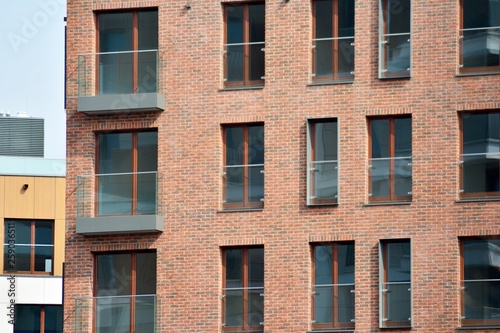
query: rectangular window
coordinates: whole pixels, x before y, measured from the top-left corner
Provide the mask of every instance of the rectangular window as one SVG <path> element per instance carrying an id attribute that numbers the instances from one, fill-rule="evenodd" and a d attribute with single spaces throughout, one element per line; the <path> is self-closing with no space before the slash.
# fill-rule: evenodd
<path id="1" fill-rule="evenodd" d="M 461 187 L 460 192 L 462 198 L 473 197 L 500 196 L 500 158 L 499 141 L 500 113 L 464 113 L 461 117 L 462 151 L 461 159 L 460 163 L 461 167 Z"/>
<path id="2" fill-rule="evenodd" d="M 265 69 L 264 60 L 265 36 L 265 6 L 264 2 L 238 4 L 224 4 L 225 35 L 224 64 L 224 87 L 247 86 L 262 86 L 264 82 Z"/>
<path id="3" fill-rule="evenodd" d="M 97 160 L 96 164 L 97 172 L 97 215 L 128 215 L 155 214 L 156 210 L 157 186 L 157 131 L 143 131 L 141 132 L 130 132 L 98 133 L 97 138 Z"/>
<path id="4" fill-rule="evenodd" d="M 375 118 L 369 119 L 370 154 L 369 171 L 369 202 L 375 202 L 404 201 L 411 201 L 412 189 L 412 126 L 410 117 L 405 116 L 403 117 L 393 117 Z"/>
<path id="5" fill-rule="evenodd" d="M 500 2 L 497 0 L 460 0 L 461 5 L 460 54 L 460 73 L 491 71 L 500 71 Z"/>
<path id="6" fill-rule="evenodd" d="M 325 120 L 319 120 L 309 121 L 308 126 L 308 172 L 307 176 L 308 180 L 307 195 L 308 199 L 307 203 L 310 205 L 331 204 L 337 203 L 338 191 L 338 128 L 336 119 L 329 119 Z"/>
<path id="7" fill-rule="evenodd" d="M 63 333 L 63 309 L 62 305 L 33 305 L 15 304 L 15 312 L 14 333 Z"/>
<path id="8" fill-rule="evenodd" d="M 462 326 L 500 326 L 500 272 L 498 268 L 498 259 L 500 255 L 500 239 L 496 237 L 494 238 L 477 238 L 461 239 L 461 248 L 461 322 Z"/>
<path id="9" fill-rule="evenodd" d="M 248 125 L 228 126 L 223 128 L 224 146 L 225 147 L 223 172 L 224 178 L 223 205 L 223 209 L 263 208 L 264 192 L 264 127 L 261 123 Z"/>
<path id="10" fill-rule="evenodd" d="M 95 303 L 96 315 L 94 319 L 96 332 L 133 332 L 156 333 L 156 252 L 146 251 L 148 252 L 118 253 L 112 253 L 96 254 L 95 259 Z"/>
<path id="11" fill-rule="evenodd" d="M 354 328 L 354 242 L 340 242 L 329 244 L 317 244 L 312 246 L 313 264 L 313 272 L 314 272 L 312 289 L 313 301 L 312 328 L 320 330 L 324 329 L 341 328 Z"/>
<path id="12" fill-rule="evenodd" d="M 380 285 L 380 306 L 379 323 L 381 328 L 390 327 L 411 327 L 412 324 L 411 319 L 412 299 L 411 294 L 411 251 L 410 240 L 389 240 L 381 241 L 379 250 L 380 256 L 380 267 L 379 271 Z"/>
<path id="13" fill-rule="evenodd" d="M 157 92 L 158 44 L 158 10 L 142 10 L 130 12 L 102 12 L 97 15 L 98 41 L 98 57 L 97 62 L 99 66 L 97 73 L 98 79 L 97 91 L 101 94 L 125 94 Z"/>
<path id="14" fill-rule="evenodd" d="M 17 220 L 5 219 L 4 224 L 4 273 L 46 274 L 53 274 L 54 241 L 54 222 L 45 220 Z"/>
<path id="15" fill-rule="evenodd" d="M 336 81 L 352 81 L 354 77 L 354 0 L 313 0 L 313 42 L 312 47 L 313 61 L 313 82 Z"/>
<path id="16" fill-rule="evenodd" d="M 411 0 L 379 0 L 380 16 L 379 41 L 379 78 L 387 78 L 410 77 L 411 73 Z"/>
<path id="17" fill-rule="evenodd" d="M 223 250 L 223 285 L 222 290 L 223 298 L 223 315 L 222 320 L 223 332 L 243 332 L 241 331 L 256 333 L 264 331 L 264 247 L 245 247 L 243 248 L 228 248 Z"/>

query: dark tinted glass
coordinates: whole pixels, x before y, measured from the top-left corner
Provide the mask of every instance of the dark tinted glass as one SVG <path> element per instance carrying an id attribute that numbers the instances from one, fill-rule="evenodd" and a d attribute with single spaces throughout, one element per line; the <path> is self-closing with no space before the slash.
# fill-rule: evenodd
<path id="1" fill-rule="evenodd" d="M 264 164 L 264 130 L 263 126 L 250 126 L 248 129 L 249 153 L 248 160 L 250 164 Z"/>
<path id="2" fill-rule="evenodd" d="M 247 252 L 248 254 L 248 287 L 264 287 L 264 248 L 249 248 Z"/>
<path id="3" fill-rule="evenodd" d="M 317 246 L 314 248 L 315 270 L 315 285 L 326 284 L 333 284 L 333 248 L 330 244 L 330 246 Z"/>
<path id="4" fill-rule="evenodd" d="M 33 333 L 40 332 L 40 322 L 41 306 L 37 305 L 15 305 L 15 312 L 14 333 Z"/>
<path id="5" fill-rule="evenodd" d="M 110 13 L 108 14 L 101 14 L 98 16 L 99 20 L 99 52 L 132 51 L 132 13 Z"/>
<path id="6" fill-rule="evenodd" d="M 374 119 L 370 121 L 371 130 L 372 150 L 372 158 L 385 158 L 390 157 L 389 136 L 389 119 Z"/>
<path id="7" fill-rule="evenodd" d="M 463 153 L 466 154 L 493 152 L 499 152 L 499 127 L 500 121 L 498 113 L 491 113 L 487 114 L 467 114 L 463 116 Z"/>
<path id="8" fill-rule="evenodd" d="M 243 128 L 239 127 L 230 127 L 225 129 L 226 161 L 226 165 L 243 165 L 243 152 L 244 148 L 243 135 Z"/>
<path id="9" fill-rule="evenodd" d="M 156 252 L 145 252 L 143 253 L 136 253 L 136 295 L 147 294 L 156 294 Z"/>
<path id="10" fill-rule="evenodd" d="M 315 38 L 329 38 L 333 37 L 333 18 L 332 11 L 333 9 L 331 0 L 322 0 L 320 1 L 315 1 L 314 5 L 315 23 Z"/>
<path id="11" fill-rule="evenodd" d="M 337 143 L 338 134 L 337 131 L 337 121 L 329 121 L 327 122 L 319 122 L 314 125 L 314 134 L 315 132 L 314 141 L 314 161 L 326 161 L 337 160 L 337 150 L 338 152 Z"/>
<path id="12" fill-rule="evenodd" d="M 243 262 L 243 250 L 238 249 L 225 250 L 225 263 L 226 277 L 225 275 L 226 283 L 226 288 L 235 288 L 243 286 L 242 274 Z"/>
<path id="13" fill-rule="evenodd" d="M 387 261 L 386 266 L 387 282 L 407 282 L 411 280 L 411 265 L 410 242 L 408 241 L 401 242 L 391 242 L 386 244 L 386 251 Z"/>
<path id="14" fill-rule="evenodd" d="M 406 33 L 410 32 L 411 20 L 411 0 L 387 0 L 387 25 L 386 30 L 388 34 L 402 33 Z"/>
<path id="15" fill-rule="evenodd" d="M 354 36 L 354 0 L 338 0 L 338 37 L 345 37 Z"/>
<path id="16" fill-rule="evenodd" d="M 394 121 L 395 130 L 394 128 L 395 142 L 395 157 L 403 157 L 412 155 L 412 139 L 411 118 L 396 118 Z"/>
<path id="17" fill-rule="evenodd" d="M 131 254 L 102 254 L 96 256 L 97 264 L 97 281 L 96 296 L 106 296 L 131 295 Z"/>
<path id="18" fill-rule="evenodd" d="M 244 14 L 244 6 L 226 6 L 226 38 L 227 44 L 238 43 L 244 43 L 243 35 L 244 29 L 243 30 Z"/>
<path id="19" fill-rule="evenodd" d="M 63 333 L 63 306 L 47 305 L 45 307 L 45 333 Z"/>

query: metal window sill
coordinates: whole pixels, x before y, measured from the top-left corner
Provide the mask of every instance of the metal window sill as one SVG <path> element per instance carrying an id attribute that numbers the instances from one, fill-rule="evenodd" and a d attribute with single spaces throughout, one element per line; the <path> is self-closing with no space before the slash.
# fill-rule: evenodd
<path id="1" fill-rule="evenodd" d="M 462 327 L 457 327 L 457 330 L 498 330 L 500 327 L 500 326 L 466 326 Z"/>
<path id="2" fill-rule="evenodd" d="M 246 86 L 228 87 L 220 88 L 219 91 L 230 91 L 249 90 L 262 90 L 264 87 L 264 85 L 260 85 L 256 86 Z"/>
<path id="3" fill-rule="evenodd" d="M 265 210 L 264 209 L 263 207 L 258 207 L 260 208 L 241 208 L 229 209 L 217 210 L 217 213 L 229 213 L 244 212 L 261 211 Z"/>
<path id="4" fill-rule="evenodd" d="M 475 197 L 459 199 L 454 202 L 459 203 L 463 203 L 482 202 L 487 202 L 500 201 L 500 197 L 498 196 L 493 196 L 491 197 Z"/>
<path id="5" fill-rule="evenodd" d="M 335 333 L 340 332 L 344 333 L 349 332 L 354 332 L 355 330 L 355 328 L 337 328 L 333 329 L 326 329 L 310 330 L 305 333 Z"/>
<path id="6" fill-rule="evenodd" d="M 352 84 L 354 83 L 354 79 L 350 79 L 352 80 L 341 80 L 317 82 L 312 82 L 306 85 L 312 87 L 316 86 L 335 85 L 341 85 Z"/>
<path id="7" fill-rule="evenodd" d="M 362 206 L 368 207 L 375 206 L 392 206 L 405 205 L 409 205 L 413 202 L 409 201 L 399 201 L 389 202 L 385 201 L 383 202 L 379 202 L 367 203 Z"/>
<path id="8" fill-rule="evenodd" d="M 454 76 L 456 77 L 462 77 L 479 76 L 492 75 L 496 75 L 500 74 L 500 71 L 495 69 L 495 70 L 490 71 L 472 72 L 459 73 Z"/>

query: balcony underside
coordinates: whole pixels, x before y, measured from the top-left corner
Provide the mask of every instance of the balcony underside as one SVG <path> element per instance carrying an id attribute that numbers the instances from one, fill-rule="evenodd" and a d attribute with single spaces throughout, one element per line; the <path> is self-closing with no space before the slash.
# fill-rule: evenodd
<path id="1" fill-rule="evenodd" d="M 163 232 L 164 228 L 164 220 L 163 216 L 157 215 L 135 215 L 131 216 L 104 216 L 89 218 L 77 217 L 76 222 L 76 233 L 84 235 L 111 235 L 120 234 L 143 233 L 150 233 Z"/>
<path id="2" fill-rule="evenodd" d="M 78 97 L 78 111 L 89 115 L 98 114 L 105 114 L 121 112 L 137 112 L 160 111 L 165 111 L 165 99 L 163 94 L 157 93 L 137 93 L 135 94 L 122 94 L 104 95 L 96 96 Z"/>

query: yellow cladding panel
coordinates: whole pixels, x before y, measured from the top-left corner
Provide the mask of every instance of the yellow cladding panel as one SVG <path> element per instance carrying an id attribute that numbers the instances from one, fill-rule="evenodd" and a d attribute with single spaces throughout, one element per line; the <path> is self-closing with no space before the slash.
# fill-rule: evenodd
<path id="1" fill-rule="evenodd" d="M 55 219 L 54 236 L 54 276 L 62 276 L 62 263 L 64 262 L 65 250 L 65 219 Z"/>
<path id="2" fill-rule="evenodd" d="M 55 181 L 56 181 L 55 186 L 55 219 L 60 219 L 64 220 L 65 218 L 65 208 L 66 210 L 65 204 L 66 190 L 65 186 L 66 186 L 65 178 L 56 178 Z"/>
<path id="3" fill-rule="evenodd" d="M 0 195 L 1 193 L 0 200 L 0 217 L 1 219 L 4 215 L 4 208 L 6 195 L 5 190 L 5 178 L 4 176 L 0 176 Z"/>
<path id="4" fill-rule="evenodd" d="M 5 203 L 4 216 L 11 218 L 34 218 L 34 208 L 35 188 L 34 177 L 16 177 L 5 177 L 4 181 L 5 183 L 5 189 L 4 193 L 5 197 Z M 24 184 L 28 185 L 28 189 L 23 189 Z"/>
<path id="5" fill-rule="evenodd" d="M 1 215 L 0 217 L 0 238 L 2 241 L 3 244 L 4 236 L 4 219 Z M 3 254 L 4 248 L 2 245 L 2 249 L 0 252 L 3 255 L 0 255 L 0 272 L 3 272 L 4 264 L 4 256 Z"/>
<path id="6" fill-rule="evenodd" d="M 46 219 L 53 219 L 55 216 L 55 211 L 56 185 L 55 178 L 49 177 L 35 177 L 34 180 L 34 214 L 33 218 Z"/>

